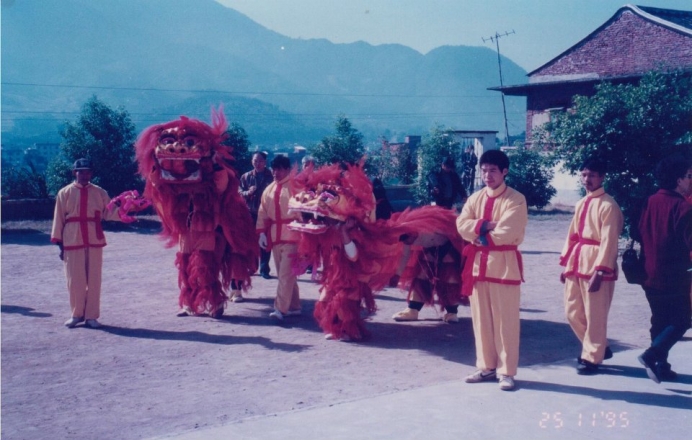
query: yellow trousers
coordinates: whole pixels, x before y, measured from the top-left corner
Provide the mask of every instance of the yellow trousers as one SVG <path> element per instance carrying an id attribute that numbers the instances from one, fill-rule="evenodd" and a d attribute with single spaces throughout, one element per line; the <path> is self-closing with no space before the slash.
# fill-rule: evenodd
<path id="1" fill-rule="evenodd" d="M 301 307 L 298 286 L 296 276 L 293 272 L 291 266 L 291 255 L 297 253 L 297 245 L 292 243 L 278 244 L 273 246 L 272 253 L 277 272 L 278 282 L 276 297 L 274 303 L 274 308 L 284 314 L 290 310 L 299 310 Z"/>
<path id="2" fill-rule="evenodd" d="M 497 374 L 515 376 L 517 371 L 519 356 L 520 326 L 520 285 L 503 285 L 495 283 L 477 281 L 474 285 L 470 301 L 476 351 L 476 367 L 480 369 L 497 369 Z"/>
<path id="3" fill-rule="evenodd" d="M 88 319 L 98 319 L 100 315 L 100 302 L 103 247 L 93 247 L 75 250 L 65 250 L 64 255 L 64 262 L 71 309 L 73 317 Z"/>
<path id="4" fill-rule="evenodd" d="M 614 281 L 602 281 L 600 288 L 597 292 L 588 293 L 588 279 L 568 277 L 565 282 L 565 311 L 567 319 L 573 331 L 582 344 L 581 358 L 595 364 L 602 363 L 607 345 L 607 322 L 609 310 L 612 301 L 615 285 Z"/>

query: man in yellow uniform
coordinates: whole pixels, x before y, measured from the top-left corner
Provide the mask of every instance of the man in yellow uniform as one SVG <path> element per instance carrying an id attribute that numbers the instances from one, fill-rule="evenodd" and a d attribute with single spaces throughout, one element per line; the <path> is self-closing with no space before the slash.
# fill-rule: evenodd
<path id="1" fill-rule="evenodd" d="M 110 199 L 105 190 L 91 183 L 92 171 L 90 162 L 86 159 L 78 159 L 74 164 L 72 172 L 76 180 L 60 190 L 57 195 L 50 241 L 60 246 L 60 257 L 64 262 L 68 290 L 70 298 L 71 317 L 64 323 L 69 329 L 84 321 L 86 327 L 97 328 L 101 326 L 98 320 L 100 313 L 100 297 L 103 249 L 106 243 L 101 223 L 102 220 L 120 220 L 117 208 L 107 209 Z"/>
<path id="2" fill-rule="evenodd" d="M 581 168 L 581 181 L 588 194 L 576 204 L 575 211 L 561 255 L 560 264 L 566 268 L 560 276 L 561 282 L 565 284 L 565 310 L 567 319 L 572 329 L 582 344 L 581 353 L 577 360 L 577 373 L 584 375 L 596 374 L 603 359 L 612 357 L 612 353 L 607 346 L 607 319 L 617 277 L 618 239 L 623 227 L 623 215 L 618 205 L 612 197 L 606 194 L 602 185 L 606 174 L 605 162 L 594 158 L 586 160 Z"/>
<path id="3" fill-rule="evenodd" d="M 256 228 L 259 235 L 259 244 L 262 249 L 271 250 L 276 268 L 278 280 L 277 293 L 274 305 L 274 311 L 270 313 L 270 317 L 279 321 L 283 320 L 284 316 L 301 315 L 301 308 L 298 287 L 296 277 L 292 270 L 290 256 L 297 253 L 297 244 L 300 234 L 287 228 L 288 224 L 298 217 L 288 215 L 288 202 L 296 193 L 290 171 L 290 161 L 287 156 L 275 156 L 271 163 L 271 167 L 274 180 L 265 190 L 262 195 L 257 219 Z"/>
<path id="4" fill-rule="evenodd" d="M 471 244 L 465 246 L 463 253 L 466 259 L 462 275 L 462 293 L 471 293 L 470 299 L 478 370 L 464 379 L 468 383 L 475 383 L 497 379 L 501 390 L 511 390 L 515 388 L 514 377 L 517 372 L 519 353 L 520 313 L 520 285 L 522 281 L 522 263 L 518 246 L 522 243 L 528 218 L 526 201 L 523 195 L 505 184 L 505 178 L 509 171 L 509 159 L 505 153 L 499 150 L 489 150 L 480 157 L 480 167 L 482 179 L 486 187 L 470 196 L 456 222 L 458 233 Z"/>

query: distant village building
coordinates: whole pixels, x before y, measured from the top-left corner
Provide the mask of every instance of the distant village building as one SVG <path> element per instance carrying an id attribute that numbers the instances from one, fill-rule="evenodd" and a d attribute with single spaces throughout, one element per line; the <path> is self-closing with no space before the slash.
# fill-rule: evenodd
<path id="1" fill-rule="evenodd" d="M 613 17 L 576 44 L 547 63 L 528 74 L 529 84 L 490 88 L 506 95 L 527 97 L 526 132 L 526 143 L 530 146 L 533 130 L 549 121 L 553 112 L 567 110 L 572 104 L 572 98 L 576 95 L 591 96 L 595 94 L 595 86 L 605 80 L 616 84 L 637 83 L 646 72 L 653 71 L 666 71 L 675 70 L 692 72 L 692 11 L 681 11 L 642 6 L 626 5 L 618 10 Z"/>

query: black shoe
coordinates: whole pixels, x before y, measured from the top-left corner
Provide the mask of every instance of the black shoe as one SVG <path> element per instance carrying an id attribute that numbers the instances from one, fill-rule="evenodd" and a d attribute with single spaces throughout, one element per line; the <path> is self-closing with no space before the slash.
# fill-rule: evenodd
<path id="1" fill-rule="evenodd" d="M 655 361 L 647 349 L 643 354 L 638 357 L 638 361 L 645 367 L 648 377 L 656 383 L 660 383 L 662 381 L 658 375 L 658 369 Z"/>
<path id="2" fill-rule="evenodd" d="M 268 279 L 266 280 L 273 278 L 268 274 L 270 273 L 261 273 L 261 277 L 265 279 Z"/>
<path id="3" fill-rule="evenodd" d="M 670 364 L 666 363 L 659 362 L 657 365 L 657 375 L 661 381 L 673 382 L 677 381 L 678 376 L 676 372 L 672 370 Z"/>
<path id="4" fill-rule="evenodd" d="M 582 359 L 578 357 L 578 365 L 576 368 L 577 374 L 582 375 L 593 375 L 598 373 L 599 366 L 598 365 Z"/>
<path id="5" fill-rule="evenodd" d="M 613 353 L 609 346 L 607 346 L 605 350 L 604 356 L 604 360 L 607 360 L 612 358 L 613 357 Z"/>

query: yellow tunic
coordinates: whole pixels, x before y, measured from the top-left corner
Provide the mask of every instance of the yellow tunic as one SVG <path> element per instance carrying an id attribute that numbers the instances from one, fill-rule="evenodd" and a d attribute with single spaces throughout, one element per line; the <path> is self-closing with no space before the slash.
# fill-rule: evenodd
<path id="1" fill-rule="evenodd" d="M 72 250 L 90 247 L 104 247 L 106 242 L 101 225 L 101 220 L 120 220 L 116 207 L 111 212 L 106 208 L 110 200 L 106 191 L 99 187 L 90 183 L 83 186 L 74 182 L 60 190 L 57 194 L 51 236 L 51 241 L 55 243 L 62 242 L 65 250 Z"/>
<path id="2" fill-rule="evenodd" d="M 473 282 L 464 281 L 470 289 L 475 281 L 485 281 L 502 284 L 519 285 L 522 280 L 521 257 L 516 247 L 522 243 L 528 218 L 525 196 L 503 183 L 495 190 L 488 187 L 478 191 L 469 197 L 456 221 L 457 229 L 462 238 L 472 244 L 465 247 L 464 255 L 473 257 L 473 261 L 466 261 L 464 272 L 471 271 Z M 486 234 L 487 245 L 480 245 L 477 241 L 481 235 L 483 224 L 488 221 L 497 222 L 497 226 Z"/>
<path id="3" fill-rule="evenodd" d="M 290 216 L 287 214 L 289 200 L 296 194 L 291 175 L 278 182 L 274 181 L 266 188 L 261 197 L 260 207 L 258 211 L 258 216 L 256 226 L 258 234 L 263 232 L 267 235 L 269 242 L 269 247 L 277 244 L 288 243 L 296 243 L 299 239 L 299 233 L 288 229 L 288 224 L 295 219 L 299 219 L 298 214 Z"/>
<path id="4" fill-rule="evenodd" d="M 618 205 L 612 197 L 605 193 L 602 187 L 589 194 L 577 203 L 574 216 L 570 225 L 567 239 L 561 253 L 560 264 L 566 267 L 565 276 L 574 276 L 587 279 L 591 278 L 594 272 L 600 270 L 604 272 L 603 280 L 617 280 L 618 238 L 622 231 L 624 222 L 622 213 Z"/>

